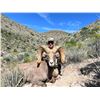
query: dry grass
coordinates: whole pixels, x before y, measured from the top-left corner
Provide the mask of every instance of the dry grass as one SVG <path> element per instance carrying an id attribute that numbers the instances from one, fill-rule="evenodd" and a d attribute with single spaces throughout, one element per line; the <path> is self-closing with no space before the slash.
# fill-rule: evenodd
<path id="1" fill-rule="evenodd" d="M 87 58 L 87 50 L 83 48 L 84 49 L 79 49 L 76 47 L 71 47 L 73 48 L 69 48 L 67 51 L 66 49 L 67 53 L 66 51 L 67 54 L 66 55 L 68 63 L 76 63 L 81 62 L 85 59 Z"/>
<path id="2" fill-rule="evenodd" d="M 1 86 L 4 87 L 18 87 L 22 86 L 23 82 L 23 75 L 18 68 L 11 69 L 9 68 L 3 68 L 1 72 L 2 73 L 1 78 Z"/>

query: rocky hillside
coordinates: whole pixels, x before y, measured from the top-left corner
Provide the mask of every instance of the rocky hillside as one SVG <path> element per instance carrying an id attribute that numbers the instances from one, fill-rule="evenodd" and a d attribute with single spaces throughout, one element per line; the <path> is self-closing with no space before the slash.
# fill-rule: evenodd
<path id="1" fill-rule="evenodd" d="M 97 20 L 93 23 L 87 26 L 88 28 L 93 29 L 97 29 L 99 32 L 100 34 L 100 29 L 99 31 L 100 27 L 100 19 Z"/>
<path id="2" fill-rule="evenodd" d="M 2 43 L 1 44 L 2 48 L 1 46 L 1 54 L 3 57 L 3 62 L 5 63 L 1 63 L 4 65 L 2 66 L 7 65 L 8 67 L 8 63 L 21 62 L 27 62 L 31 61 L 35 59 L 35 56 L 37 44 L 38 44 L 40 43 L 39 38 L 40 36 L 37 31 L 36 33 L 34 30 L 30 29 L 27 27 L 17 23 L 14 21 L 3 15 L 1 15 L 1 36 L 2 34 L 1 41 Z"/>
<path id="3" fill-rule="evenodd" d="M 92 43 L 93 44 L 91 50 L 95 50 L 91 53 L 95 52 L 100 51 L 98 46 L 100 44 L 99 40 L 100 34 L 100 20 L 98 20 L 95 22 L 83 28 L 78 32 L 73 35 L 70 34 L 66 32 L 58 30 L 52 30 L 47 32 L 41 33 L 39 33 L 31 29 L 30 29 L 26 26 L 20 25 L 22 24 L 17 23 L 14 21 L 3 15 L 1 15 L 1 29 L 2 39 L 1 37 L 2 45 L 2 51 L 8 53 L 6 54 L 18 55 L 24 53 L 31 53 L 27 55 L 35 55 L 34 53 L 36 50 L 38 45 L 42 44 L 46 44 L 47 40 L 49 37 L 53 37 L 55 39 L 56 43 L 57 44 L 61 44 L 61 45 L 69 48 L 69 46 L 73 47 L 74 46 L 82 47 L 82 50 L 84 46 L 86 47 Z M 98 48 L 94 49 L 92 48 L 96 48 L 93 46 L 97 46 Z M 95 40 L 94 42 L 94 38 L 95 36 Z M 93 38 L 93 39 L 91 38 L 92 36 Z M 82 44 L 86 44 L 84 45 Z M 73 50 L 75 50 L 74 48 Z M 71 51 L 70 49 L 69 51 Z M 88 43 L 90 44 L 87 44 Z M 78 49 L 79 51 L 79 48 Z"/>
<path id="4" fill-rule="evenodd" d="M 66 41 L 68 41 L 71 36 L 72 35 L 68 33 L 63 31 L 57 30 L 53 30 L 43 33 L 41 33 L 43 37 L 43 40 L 50 38 L 48 37 L 53 37 L 55 40 L 57 45 L 58 44 L 62 44 Z"/>
<path id="5" fill-rule="evenodd" d="M 80 31 L 75 34 L 74 35 L 77 40 L 83 40 L 87 38 L 95 35 L 95 34 L 99 34 L 100 36 L 100 20 L 97 20 L 93 23 L 92 23 L 89 25 L 85 27 L 83 27 Z"/>
<path id="6" fill-rule="evenodd" d="M 1 37 L 2 45 L 2 50 L 7 52 L 11 52 L 10 53 L 15 51 L 18 52 L 22 52 L 26 50 L 27 49 L 27 50 L 32 49 L 34 49 L 34 46 L 37 44 L 38 40 L 38 36 L 37 32 L 34 31 L 30 29 L 25 26 L 23 26 L 15 22 L 8 18 L 3 15 L 1 15 L 1 29 L 2 39 Z M 27 46 L 29 47 L 26 48 L 26 46 Z"/>
<path id="7" fill-rule="evenodd" d="M 58 43 L 62 44 L 70 38 L 70 35 L 68 33 L 61 31 L 51 31 L 43 33 L 39 33 L 31 29 L 26 26 L 24 26 L 10 19 L 4 15 L 2 13 L 1 18 L 1 31 L 2 39 L 1 37 L 2 44 L 2 48 L 1 52 L 2 51 L 5 59 L 9 61 L 13 61 L 14 58 L 16 62 L 16 57 L 18 61 L 23 61 L 24 57 L 26 59 L 25 62 L 27 62 L 33 60 L 34 57 L 35 59 L 36 53 L 35 55 L 36 51 L 36 50 L 38 46 L 38 45 L 42 44 L 46 44 L 47 40 L 49 37 L 53 37 L 56 41 L 56 43 Z"/>
<path id="8" fill-rule="evenodd" d="M 27 50 L 34 49 L 34 47 L 38 44 L 42 44 L 46 43 L 48 38 L 51 37 L 53 37 L 56 41 L 56 43 L 63 43 L 69 39 L 70 38 L 70 34 L 67 33 L 63 31 L 59 31 L 55 30 L 56 31 L 51 31 L 43 33 L 39 33 L 34 31 L 35 30 L 30 29 L 26 26 L 24 26 L 20 24 L 19 24 L 14 21 L 3 15 L 1 15 L 1 25 L 2 41 L 2 50 L 8 52 L 16 51 L 21 52 L 26 51 L 27 48 Z M 26 49 L 27 44 L 28 46 Z"/>

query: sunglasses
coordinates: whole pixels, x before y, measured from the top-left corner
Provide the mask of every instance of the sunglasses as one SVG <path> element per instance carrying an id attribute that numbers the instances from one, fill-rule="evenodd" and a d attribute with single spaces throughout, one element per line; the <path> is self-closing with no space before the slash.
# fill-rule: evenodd
<path id="1" fill-rule="evenodd" d="M 54 41 L 49 41 L 48 44 L 51 44 L 49 43 L 54 44 Z"/>

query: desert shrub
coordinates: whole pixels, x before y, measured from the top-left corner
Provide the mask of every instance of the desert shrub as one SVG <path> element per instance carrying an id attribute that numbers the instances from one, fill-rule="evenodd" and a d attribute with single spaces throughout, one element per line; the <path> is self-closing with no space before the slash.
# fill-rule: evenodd
<path id="1" fill-rule="evenodd" d="M 30 56 L 26 56 L 24 59 L 24 63 L 31 62 L 32 61 L 32 57 Z"/>
<path id="2" fill-rule="evenodd" d="M 77 41 L 76 41 L 73 39 L 71 39 L 71 40 L 65 43 L 66 53 L 67 60 L 70 64 L 71 62 L 75 63 L 83 61 L 86 57 L 87 59 L 87 53 L 88 49 L 86 47 L 83 42 Z"/>
<path id="3" fill-rule="evenodd" d="M 36 59 L 36 52 L 34 51 L 31 51 L 27 52 L 23 52 L 15 54 L 13 52 L 12 54 L 10 53 L 6 55 L 5 54 L 2 58 L 2 63 L 10 64 L 11 63 L 15 63 L 13 62 L 18 63 L 25 63 L 33 61 Z"/>
<path id="4" fill-rule="evenodd" d="M 16 56 L 9 54 L 8 54 L 3 57 L 3 61 L 6 61 L 8 63 L 15 62 L 17 58 L 16 57 Z"/>
<path id="5" fill-rule="evenodd" d="M 65 50 L 67 51 L 66 54 L 67 60 L 70 64 L 71 62 L 75 63 L 83 61 L 86 57 L 87 59 L 87 50 L 84 48 L 80 48 L 80 49 L 76 47 L 72 47 L 72 48 L 67 49 L 69 50 Z"/>
<path id="6" fill-rule="evenodd" d="M 24 53 L 19 53 L 17 56 L 18 61 L 23 62 L 24 58 Z"/>
<path id="7" fill-rule="evenodd" d="M 12 69 L 8 68 L 2 70 L 1 75 L 1 86 L 4 87 L 18 87 L 22 86 L 23 82 L 23 75 L 20 70 L 16 67 L 17 68 Z"/>
<path id="8" fill-rule="evenodd" d="M 35 52 L 26 52 L 24 55 L 24 61 L 23 62 L 25 63 L 30 62 L 36 59 Z"/>
<path id="9" fill-rule="evenodd" d="M 81 39 L 84 40 L 85 39 L 90 35 L 91 31 L 89 28 L 85 27 L 83 27 L 80 32 L 82 36 Z"/>
<path id="10" fill-rule="evenodd" d="M 14 55 L 18 54 L 18 51 L 15 47 L 13 50 L 13 54 L 16 54 Z"/>
<path id="11" fill-rule="evenodd" d="M 66 42 L 65 45 L 66 47 L 70 47 L 78 45 L 77 44 L 77 42 L 73 40 Z"/>
<path id="12" fill-rule="evenodd" d="M 88 48 L 88 56 L 91 57 L 99 57 L 100 55 L 100 35 L 98 34 L 93 35 L 91 38 L 90 38 L 83 42 L 86 42 L 86 44 Z"/>

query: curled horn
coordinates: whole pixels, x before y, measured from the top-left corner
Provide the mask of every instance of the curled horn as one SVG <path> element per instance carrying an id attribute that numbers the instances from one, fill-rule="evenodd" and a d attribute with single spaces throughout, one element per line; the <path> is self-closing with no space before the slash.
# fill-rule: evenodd
<path id="1" fill-rule="evenodd" d="M 56 47 L 55 51 L 56 49 L 56 52 L 59 52 L 61 61 L 63 64 L 65 61 L 65 53 L 64 48 L 61 47 L 61 46 L 57 46 L 59 47 Z"/>
<path id="2" fill-rule="evenodd" d="M 38 58 L 37 63 L 41 63 L 42 53 L 45 52 L 47 53 L 48 52 L 48 48 L 44 45 L 40 45 L 42 46 L 39 46 L 37 54 L 37 60 Z"/>
<path id="3" fill-rule="evenodd" d="M 43 45 L 41 45 L 40 48 L 47 53 L 49 50 L 47 46 Z"/>

